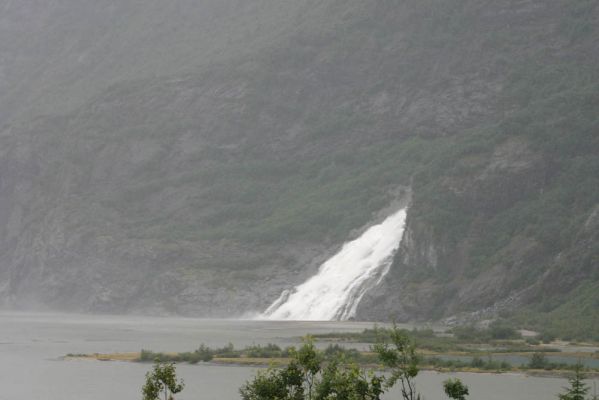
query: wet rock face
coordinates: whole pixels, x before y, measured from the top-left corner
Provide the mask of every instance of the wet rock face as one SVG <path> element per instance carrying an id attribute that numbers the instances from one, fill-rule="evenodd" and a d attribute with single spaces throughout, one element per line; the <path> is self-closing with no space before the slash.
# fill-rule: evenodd
<path id="1" fill-rule="evenodd" d="M 494 219 L 510 206 L 536 192 L 542 193 L 544 177 L 548 172 L 540 158 L 523 150 L 521 142 L 518 146 L 511 144 L 497 148 L 481 172 L 461 181 L 459 189 L 456 185 L 452 188 L 470 207 L 475 217 L 464 237 L 454 238 L 436 236 L 432 227 L 421 221 L 417 215 L 409 216 L 405 235 L 388 277 L 381 285 L 367 294 L 358 308 L 357 319 L 373 320 L 422 321 L 451 317 L 454 323 L 464 324 L 505 315 L 553 295 L 569 296 L 579 285 L 595 281 L 599 272 L 598 266 L 590 261 L 598 251 L 592 242 L 599 232 L 596 222 L 597 207 L 590 208 L 575 229 L 571 246 L 564 248 L 551 247 L 525 234 L 515 235 L 500 248 L 484 267 L 478 267 L 474 244 L 481 234 L 480 227 L 487 218 Z M 531 274 L 534 265 L 543 265 Z"/>

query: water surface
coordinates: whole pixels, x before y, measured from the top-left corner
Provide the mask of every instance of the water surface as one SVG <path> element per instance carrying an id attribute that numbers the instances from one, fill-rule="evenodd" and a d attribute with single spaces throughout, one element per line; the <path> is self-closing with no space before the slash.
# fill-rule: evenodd
<path id="1" fill-rule="evenodd" d="M 196 349 L 201 342 L 211 346 L 222 346 L 232 341 L 237 347 L 272 342 L 284 346 L 298 342 L 298 337 L 306 333 L 345 332 L 361 331 L 372 324 L 356 322 L 297 322 L 208 320 L 177 318 L 91 316 L 0 312 L 0 400 L 92 400 L 141 399 L 140 388 L 150 365 L 124 362 L 106 362 L 82 360 L 64 361 L 60 358 L 68 353 L 101 353 L 138 351 L 142 348 L 158 351 L 186 351 Z M 457 376 L 470 386 L 471 398 L 479 400 L 500 400 L 511 399 L 536 400 L 553 398 L 567 382 L 563 379 L 527 377 L 515 374 L 443 374 L 424 372 L 418 378 L 418 388 L 427 400 L 445 400 L 440 383 L 450 376 Z M 228 400 L 239 399 L 238 388 L 256 373 L 257 368 L 249 367 L 202 365 L 181 365 L 177 367 L 178 375 L 185 379 L 186 387 L 177 400 Z M 386 398 L 399 399 L 397 391 Z"/>

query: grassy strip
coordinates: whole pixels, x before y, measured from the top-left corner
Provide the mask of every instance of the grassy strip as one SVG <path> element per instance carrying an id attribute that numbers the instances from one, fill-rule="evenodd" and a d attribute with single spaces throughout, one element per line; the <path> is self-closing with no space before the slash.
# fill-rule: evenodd
<path id="1" fill-rule="evenodd" d="M 487 329 L 481 329 L 470 326 L 464 327 L 457 327 L 445 332 L 436 332 L 431 329 L 422 329 L 404 330 L 414 341 L 419 349 L 429 353 L 441 353 L 449 355 L 474 355 L 484 353 L 508 353 L 516 355 L 536 352 L 547 353 L 557 353 L 564 354 L 560 349 L 551 347 L 554 337 L 549 339 L 541 338 L 524 338 L 515 329 L 500 322 L 496 324 L 491 324 Z M 385 328 L 376 328 L 366 329 L 361 332 L 345 333 L 328 333 L 311 335 L 316 339 L 331 342 L 362 343 L 373 343 L 382 338 L 388 338 L 389 330 Z M 577 353 L 583 357 L 587 356 L 582 353 Z M 594 356 L 599 358 L 599 351 Z"/>
<path id="2" fill-rule="evenodd" d="M 126 352 L 124 353 L 107 353 L 103 354 L 99 353 L 87 354 L 75 354 L 69 353 L 62 359 L 69 360 L 77 359 L 82 360 L 111 361 L 120 361 L 135 362 L 140 361 L 140 352 Z"/>
<path id="3" fill-rule="evenodd" d="M 274 344 L 269 344 L 265 346 L 254 345 L 241 349 L 236 349 L 230 344 L 222 348 L 212 349 L 202 344 L 199 348 L 191 352 L 155 352 L 148 350 L 143 350 L 139 353 L 83 354 L 68 354 L 65 359 L 91 359 L 103 361 L 164 362 L 186 362 L 192 364 L 200 362 L 210 362 L 218 364 L 251 365 L 264 366 L 271 365 L 275 366 L 287 364 L 292 347 L 282 348 Z M 424 369 L 443 371 L 464 371 L 493 372 L 498 373 L 510 371 L 522 372 L 531 370 L 542 371 L 549 373 L 572 370 L 573 365 L 564 362 L 556 363 L 547 358 L 545 354 L 536 350 L 508 353 L 519 356 L 530 357 L 528 364 L 515 366 L 504 360 L 498 360 L 493 357 L 505 355 L 505 352 L 483 351 L 436 351 L 428 349 L 419 350 L 421 365 Z M 335 343 L 325 348 L 322 353 L 325 360 L 339 359 L 365 366 L 377 366 L 379 362 L 377 355 L 372 352 L 346 348 Z M 559 355 L 576 360 L 594 358 L 599 358 L 599 353 L 564 352 Z M 470 359 L 447 359 L 448 356 L 465 357 Z M 591 372 L 599 372 L 599 369 L 587 368 Z"/>
<path id="4" fill-rule="evenodd" d="M 443 373 L 454 372 L 489 373 L 504 373 L 508 372 L 539 376 L 565 376 L 573 370 L 573 365 L 561 364 L 548 364 L 546 368 L 513 367 L 510 363 L 476 358 L 470 362 L 456 360 L 444 360 L 434 357 L 424 358 L 420 366 L 422 370 L 434 371 Z M 290 358 L 286 357 L 252 357 L 240 356 L 238 357 L 216 357 L 210 360 L 210 364 L 225 365 L 269 367 L 277 367 L 289 364 Z M 127 353 L 87 354 L 69 354 L 63 358 L 69 360 L 77 359 L 103 361 L 145 362 L 141 360 L 141 352 L 125 352 Z M 379 364 L 375 354 L 368 352 L 359 352 L 363 359 L 359 364 L 364 367 L 378 368 Z M 599 369 L 587 369 L 587 374 L 591 377 L 599 377 Z M 167 356 L 169 360 L 176 359 L 180 353 L 159 353 Z"/>

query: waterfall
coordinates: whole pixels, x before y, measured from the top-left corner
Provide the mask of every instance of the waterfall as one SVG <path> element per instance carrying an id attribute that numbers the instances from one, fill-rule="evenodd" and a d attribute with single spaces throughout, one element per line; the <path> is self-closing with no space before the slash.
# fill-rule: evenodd
<path id="1" fill-rule="evenodd" d="M 403 236 L 407 211 L 402 209 L 379 224 L 371 227 L 355 240 L 345 243 L 340 251 L 321 265 L 316 275 L 291 290 L 284 290 L 281 296 L 259 317 L 263 319 L 280 320 L 346 320 L 354 316 L 359 302 L 367 291 L 378 284 L 387 273 Z"/>

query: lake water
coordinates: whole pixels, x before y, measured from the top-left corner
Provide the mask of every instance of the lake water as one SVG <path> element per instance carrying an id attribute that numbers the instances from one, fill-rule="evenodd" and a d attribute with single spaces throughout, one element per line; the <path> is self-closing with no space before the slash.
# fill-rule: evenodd
<path id="1" fill-rule="evenodd" d="M 547 362 L 559 364 L 565 364 L 574 365 L 578 363 L 586 367 L 595 368 L 599 368 L 599 358 L 582 358 L 578 359 L 574 357 L 560 356 L 559 353 L 546 353 L 545 356 Z M 493 361 L 502 362 L 506 362 L 513 366 L 522 366 L 530 363 L 530 355 L 515 355 L 507 353 L 508 354 L 496 354 L 491 357 Z M 448 360 L 457 360 L 469 363 L 473 360 L 473 356 L 438 355 L 437 358 Z M 483 354 L 477 357 L 487 362 L 487 356 Z"/>
<path id="2" fill-rule="evenodd" d="M 297 342 L 299 336 L 310 333 L 361 331 L 372 324 L 355 322 L 290 322 L 207 320 L 176 318 L 120 317 L 0 312 L 0 400 L 94 400 L 141 399 L 140 389 L 150 365 L 133 363 L 78 360 L 65 361 L 60 358 L 68 353 L 103 353 L 137 351 L 143 348 L 158 351 L 186 351 L 196 349 L 201 342 L 211 346 L 222 346 L 230 342 L 241 348 L 252 343 L 265 344 L 271 342 L 286 346 Z M 428 400 L 445 400 L 441 387 L 441 382 L 451 376 L 461 378 L 470 388 L 470 398 L 480 400 L 500 400 L 511 399 L 536 400 L 553 398 L 567 382 L 563 379 L 527 377 L 515 374 L 440 374 L 432 372 L 422 372 L 417 379 L 418 389 Z M 181 364 L 177 366 L 178 375 L 186 381 L 186 387 L 176 400 L 226 400 L 239 399 L 238 388 L 256 373 L 257 368 L 249 367 Z M 389 393 L 388 399 L 399 399 L 399 393 Z"/>

